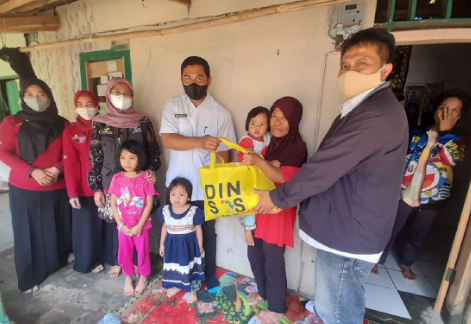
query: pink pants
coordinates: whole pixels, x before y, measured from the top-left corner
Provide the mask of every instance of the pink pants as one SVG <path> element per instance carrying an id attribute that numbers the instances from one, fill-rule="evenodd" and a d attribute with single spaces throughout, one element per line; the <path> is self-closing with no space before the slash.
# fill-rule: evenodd
<path id="1" fill-rule="evenodd" d="M 119 244 L 118 259 L 119 264 L 122 268 L 123 272 L 125 276 L 130 276 L 135 273 L 133 258 L 134 249 L 137 249 L 138 261 L 138 273 L 142 276 L 148 277 L 151 273 L 150 246 L 149 229 L 143 229 L 139 237 L 135 236 L 130 237 L 125 235 L 122 231 L 118 231 Z"/>

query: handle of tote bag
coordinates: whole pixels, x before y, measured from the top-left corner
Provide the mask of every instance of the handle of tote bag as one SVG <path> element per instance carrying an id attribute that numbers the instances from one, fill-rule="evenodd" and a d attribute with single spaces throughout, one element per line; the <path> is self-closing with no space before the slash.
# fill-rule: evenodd
<path id="1" fill-rule="evenodd" d="M 245 154 L 249 152 L 244 148 L 234 143 L 223 137 L 218 137 L 221 141 L 223 143 L 229 147 Z M 217 154 L 213 153 L 211 153 L 211 164 L 210 168 L 214 168 L 215 163 Z M 280 208 L 276 207 L 272 210 L 276 212 L 276 211 Z M 217 156 L 221 159 L 222 163 L 224 163 L 223 159 L 219 156 Z M 261 155 L 259 156 L 263 159 L 265 158 Z M 256 172 L 253 170 L 252 168 L 252 172 Z"/>
<path id="2" fill-rule="evenodd" d="M 211 152 L 210 169 L 214 169 L 216 162 L 216 157 L 219 158 L 221 163 L 224 164 L 225 162 L 223 158 L 215 153 L 213 153 Z"/>
<path id="3" fill-rule="evenodd" d="M 224 137 L 218 137 L 219 140 L 227 146 L 240 152 L 245 154 L 249 152 L 244 148 L 230 141 Z M 219 159 L 220 157 L 221 162 L 224 163 L 224 160 L 218 155 L 214 153 L 211 153 L 211 161 L 210 168 L 213 169 L 215 165 L 216 161 L 216 155 Z M 263 160 L 263 156 L 261 155 L 260 156 Z"/>

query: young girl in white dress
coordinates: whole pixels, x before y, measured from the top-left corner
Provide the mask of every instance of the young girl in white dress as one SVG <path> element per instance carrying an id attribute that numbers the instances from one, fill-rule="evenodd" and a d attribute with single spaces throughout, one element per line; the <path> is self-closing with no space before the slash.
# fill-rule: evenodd
<path id="1" fill-rule="evenodd" d="M 201 282 L 205 280 L 204 267 L 204 257 L 202 224 L 204 221 L 204 214 L 203 210 L 191 205 L 190 201 L 192 193 L 192 186 L 191 182 L 183 178 L 175 178 L 169 185 L 169 196 L 170 204 L 159 209 L 158 214 L 158 218 L 163 224 L 160 245 L 160 254 L 164 259 L 164 264 L 162 276 L 163 288 L 168 289 L 167 296 L 172 297 L 182 289 L 191 293 L 187 301 L 189 303 L 193 303 L 197 301 L 197 292 L 201 287 Z"/>

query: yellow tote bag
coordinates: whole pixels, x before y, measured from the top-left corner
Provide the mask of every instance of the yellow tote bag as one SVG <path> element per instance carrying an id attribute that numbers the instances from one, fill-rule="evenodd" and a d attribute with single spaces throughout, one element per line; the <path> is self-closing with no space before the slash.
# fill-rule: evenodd
<path id="1" fill-rule="evenodd" d="M 205 220 L 207 221 L 222 217 L 240 215 L 246 215 L 253 214 L 253 209 L 259 202 L 260 196 L 252 192 L 253 187 L 260 190 L 271 190 L 275 189 L 274 183 L 256 166 L 245 166 L 238 162 L 224 163 L 216 164 L 216 154 L 211 152 L 211 165 L 199 168 L 200 179 L 205 197 Z M 245 149 L 239 146 L 222 137 L 218 137 L 222 142 L 231 148 L 244 153 L 248 153 Z"/>

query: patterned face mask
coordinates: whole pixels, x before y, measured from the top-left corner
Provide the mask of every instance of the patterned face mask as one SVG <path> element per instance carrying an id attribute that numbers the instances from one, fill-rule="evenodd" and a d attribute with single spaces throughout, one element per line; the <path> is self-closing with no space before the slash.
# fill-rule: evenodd
<path id="1" fill-rule="evenodd" d="M 92 120 L 98 113 L 98 108 L 76 108 L 76 113 L 81 117 L 86 120 Z"/>

